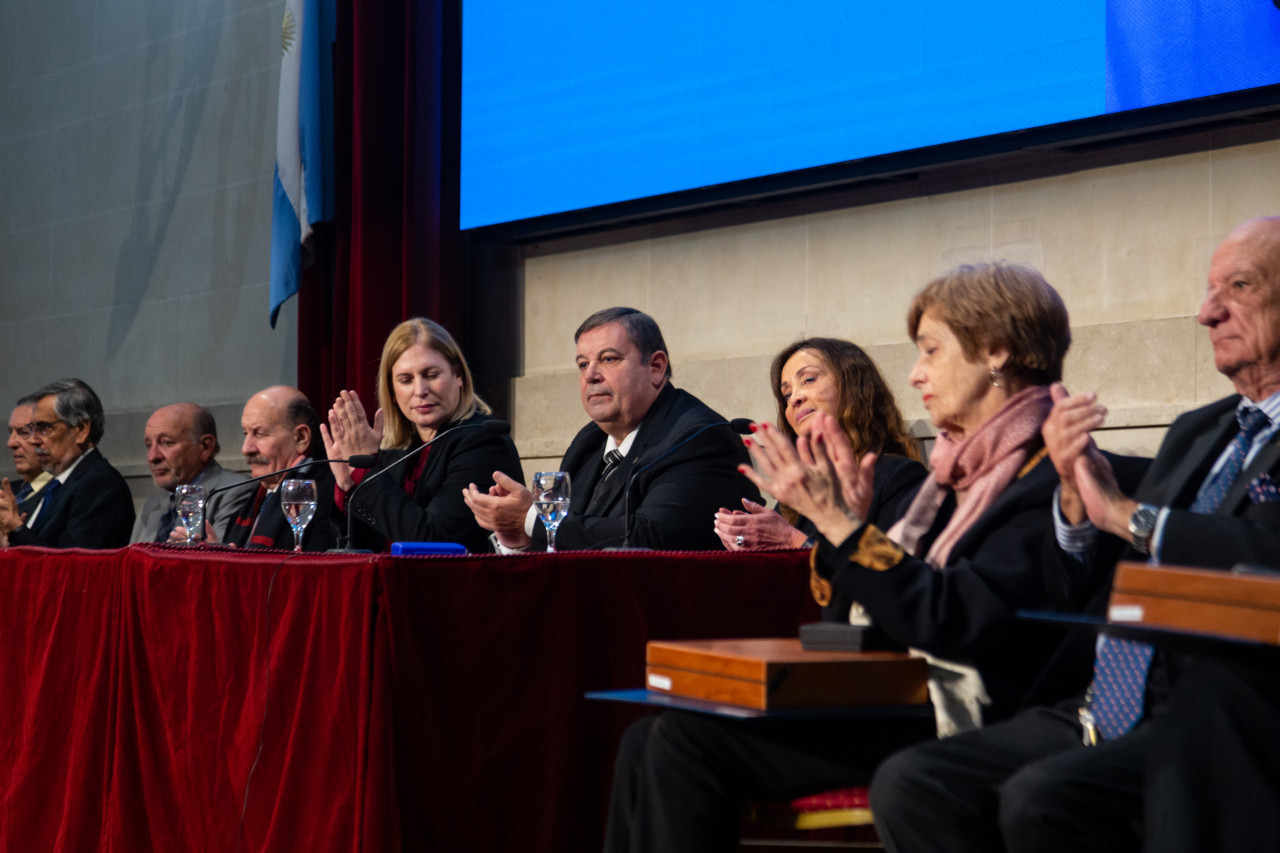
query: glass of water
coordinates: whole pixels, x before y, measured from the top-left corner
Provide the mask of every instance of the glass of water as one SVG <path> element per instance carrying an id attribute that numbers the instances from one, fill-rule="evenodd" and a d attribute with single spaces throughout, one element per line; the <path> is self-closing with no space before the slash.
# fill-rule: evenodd
<path id="1" fill-rule="evenodd" d="M 295 543 L 294 552 L 301 552 L 301 541 L 305 529 L 314 516 L 317 505 L 315 480 L 285 480 L 281 485 L 281 506 L 294 534 Z"/>
<path id="2" fill-rule="evenodd" d="M 568 513 L 570 505 L 570 475 L 566 472 L 541 472 L 534 475 L 533 484 L 534 505 L 543 524 L 547 531 L 547 553 L 554 553 L 556 531 L 560 523 Z"/>
<path id="3" fill-rule="evenodd" d="M 204 515 L 206 492 L 201 484 L 178 485 L 174 491 L 175 508 L 179 524 L 187 530 L 184 544 L 191 545 L 203 538 L 204 530 Z"/>

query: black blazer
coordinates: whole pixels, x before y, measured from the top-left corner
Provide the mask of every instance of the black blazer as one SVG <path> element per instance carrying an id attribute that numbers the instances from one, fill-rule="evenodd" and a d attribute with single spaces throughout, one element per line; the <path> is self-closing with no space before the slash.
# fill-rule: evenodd
<path id="1" fill-rule="evenodd" d="M 9 534 L 10 545 L 33 545 L 60 548 L 78 547 L 99 549 L 121 547 L 128 544 L 134 520 L 133 499 L 126 482 L 97 448 L 89 448 L 64 484 L 50 497 L 45 498 L 34 528 L 21 527 Z M 41 492 L 47 496 L 50 483 Z"/>
<path id="2" fill-rule="evenodd" d="M 384 550 L 385 541 L 444 541 L 461 543 L 471 552 L 492 552 L 488 532 L 479 526 L 463 498 L 463 490 L 472 482 L 483 491 L 493 484 L 493 471 L 498 470 L 522 483 L 523 471 L 516 448 L 510 436 L 490 433 L 478 426 L 492 417 L 477 413 L 468 419 L 447 429 L 427 451 L 426 465 L 410 499 L 402 485 L 418 460 L 406 461 L 396 470 L 370 480 L 373 475 L 404 458 L 413 448 L 384 450 L 378 454 L 378 463 L 349 495 L 348 512 L 353 514 L 352 545 L 376 551 Z"/>
<path id="3" fill-rule="evenodd" d="M 622 545 L 627 533 L 627 494 L 629 481 L 630 546 L 672 550 L 723 550 L 723 546 L 713 529 L 714 515 L 720 507 L 739 506 L 742 498 L 759 501 L 759 491 L 737 471 L 738 464 L 751 464 L 745 447 L 724 418 L 688 392 L 666 385 L 645 415 L 633 445 L 605 486 L 608 491 L 600 508 L 591 516 L 583 515 L 602 472 L 606 433 L 591 422 L 575 436 L 559 468 L 571 474 L 571 510 L 559 527 L 556 541 L 557 549 L 589 549 Z M 535 547 L 545 547 L 545 531 L 539 522 L 534 529 Z M 712 424 L 716 425 L 693 437 L 698 430 Z"/>
<path id="4" fill-rule="evenodd" d="M 317 506 L 315 515 L 304 531 L 302 539 L 302 550 L 311 552 L 324 551 L 337 547 L 337 528 L 334 516 L 334 496 L 335 480 L 326 461 L 317 459 L 307 467 L 287 474 L 285 479 L 312 479 L 316 482 Z M 244 486 L 248 494 L 242 515 L 231 522 L 226 533 L 226 541 L 247 548 L 259 548 L 270 547 L 283 550 L 292 550 L 294 546 L 293 532 L 278 502 L 258 511 L 262 518 L 257 522 L 256 537 L 269 537 L 272 543 L 268 546 L 249 542 L 249 535 L 254 526 L 254 519 L 246 515 L 252 508 L 254 489 Z"/>
<path id="5" fill-rule="evenodd" d="M 818 571 L 831 578 L 840 596 L 860 602 L 869 612 L 875 625 L 899 645 L 922 649 L 941 658 L 972 664 L 979 670 L 992 703 L 983 714 L 988 722 L 1006 718 L 1019 708 L 1064 698 L 1088 683 L 1092 647 L 1073 642 L 1065 655 L 1063 631 L 1016 618 L 1017 609 L 1046 609 L 1059 604 L 1059 597 L 1048 587 L 1041 563 L 1055 557 L 1056 546 L 1051 503 L 1059 478 L 1048 456 L 1008 487 L 952 548 L 945 570 L 934 570 L 924 559 L 908 555 L 891 568 L 879 572 L 851 560 L 867 524 L 837 548 L 820 541 Z M 920 547 L 925 551 L 944 527 L 955 505 L 949 497 Z"/>
<path id="6" fill-rule="evenodd" d="M 1217 459 L 1239 431 L 1234 411 L 1240 399 L 1237 394 L 1182 415 L 1172 423 L 1154 459 L 1133 488 L 1125 489 L 1124 477 L 1116 470 L 1123 491 L 1141 502 L 1171 508 L 1158 549 L 1161 564 L 1225 570 L 1240 562 L 1280 567 L 1280 502 L 1253 504 L 1248 497 L 1248 483 L 1265 474 L 1280 483 L 1280 441 L 1273 439 L 1243 471 L 1213 514 L 1192 513 L 1188 510 Z M 1086 564 L 1063 554 L 1056 564 L 1062 583 L 1075 602 L 1092 601 L 1092 609 L 1102 612 L 1116 563 L 1121 560 L 1146 562 L 1149 557 L 1115 537 L 1101 536 Z"/>
<path id="7" fill-rule="evenodd" d="M 878 456 L 873 469 L 873 495 L 866 522 L 887 531 L 905 512 L 928 473 L 928 469 L 921 463 L 906 457 L 890 454 Z M 850 607 L 854 600 L 841 590 L 833 587 L 831 602 L 823 607 L 823 621 L 848 622 Z M 816 527 L 809 519 L 802 516 L 797 520 L 797 528 L 813 539 L 819 537 Z"/>
<path id="8" fill-rule="evenodd" d="M 1124 491 L 1138 501 L 1170 510 L 1159 545 L 1160 564 L 1226 570 L 1241 562 L 1280 568 L 1280 501 L 1253 504 L 1248 495 L 1248 484 L 1264 474 L 1280 484 L 1280 442 L 1273 438 L 1246 467 L 1213 514 L 1191 513 L 1189 509 L 1218 457 L 1239 431 L 1235 413 L 1240 396 L 1233 395 L 1183 415 L 1174 421 L 1144 477 L 1135 489 Z M 1144 562 L 1149 558 L 1118 538 L 1102 535 L 1085 564 L 1059 553 L 1058 565 L 1064 582 L 1076 599 L 1090 599 L 1089 610 L 1104 613 L 1115 567 L 1120 560 Z M 1160 713 L 1187 657 L 1158 651 L 1149 676 L 1147 706 L 1150 713 Z"/>

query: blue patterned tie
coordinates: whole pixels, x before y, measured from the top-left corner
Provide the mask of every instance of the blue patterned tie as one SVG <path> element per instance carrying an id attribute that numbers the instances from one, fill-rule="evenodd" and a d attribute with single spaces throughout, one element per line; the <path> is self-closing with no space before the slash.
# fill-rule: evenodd
<path id="1" fill-rule="evenodd" d="M 1104 637 L 1095 660 L 1092 708 L 1098 730 L 1106 740 L 1114 740 L 1131 730 L 1141 717 L 1144 709 L 1145 686 L 1154 651 L 1150 644 L 1121 638 Z M 1225 463 L 1204 487 L 1190 508 L 1191 512 L 1204 514 L 1213 513 L 1239 476 L 1254 439 L 1271 423 L 1268 415 L 1260 409 L 1249 408 L 1237 413 L 1240 430 L 1231 445 Z"/>
<path id="2" fill-rule="evenodd" d="M 16 501 L 20 504 L 26 501 L 31 496 L 34 491 L 33 486 L 28 482 L 23 482 L 15 492 Z"/>

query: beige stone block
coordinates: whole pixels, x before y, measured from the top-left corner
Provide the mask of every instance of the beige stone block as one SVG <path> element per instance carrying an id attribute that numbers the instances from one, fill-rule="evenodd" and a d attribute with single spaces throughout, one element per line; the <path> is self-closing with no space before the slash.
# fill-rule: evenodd
<path id="1" fill-rule="evenodd" d="M 805 313 L 805 263 L 806 223 L 802 217 L 670 237 L 652 242 L 649 310 L 662 328 L 674 366 L 712 358 L 727 358 L 775 351 L 803 332 Z"/>
<path id="2" fill-rule="evenodd" d="M 1216 242 L 1224 237 L 1238 224 L 1255 217 L 1280 215 L 1280 141 L 1271 141 L 1219 150 L 1212 153 L 1212 206 L 1210 232 Z M 1207 271 L 1208 255 L 1204 259 L 1204 266 Z"/>
<path id="3" fill-rule="evenodd" d="M 676 366 L 674 384 L 694 395 L 729 420 L 742 417 L 758 421 L 774 422 L 776 414 L 775 404 L 769 384 L 769 369 L 772 359 L 771 355 L 707 360 Z"/>
<path id="4" fill-rule="evenodd" d="M 517 378 L 514 383 L 514 405 L 513 438 L 522 457 L 559 457 L 564 453 L 573 437 L 588 420 L 581 405 L 576 372 L 556 374 L 541 374 Z"/>
<path id="5" fill-rule="evenodd" d="M 1193 154 L 993 187 L 993 255 L 1038 267 L 1062 295 L 1075 325 L 1083 326 L 1195 313 L 1200 300 L 1209 248 L 1209 205 L 1212 161 L 1210 154 Z"/>
<path id="6" fill-rule="evenodd" d="M 1073 327 L 1073 344 L 1065 364 L 1064 381 L 1072 391 L 1095 391 L 1103 405 L 1113 409 L 1167 405 L 1193 405 L 1196 399 L 1196 337 L 1204 333 L 1192 318 L 1180 317 L 1091 326 Z"/>
<path id="7" fill-rule="evenodd" d="M 1201 328 L 1196 338 L 1195 364 L 1196 376 L 1196 404 L 1203 405 L 1235 393 L 1235 389 L 1231 381 L 1217 370 L 1214 359 L 1213 349 L 1206 330 Z"/>
<path id="8" fill-rule="evenodd" d="M 573 367 L 575 350 L 573 333 L 591 313 L 606 307 L 628 306 L 652 313 L 649 296 L 649 242 L 640 241 L 555 255 L 530 258 L 525 265 L 523 296 L 524 308 L 524 369 L 526 374 L 564 371 Z"/>
<path id="9" fill-rule="evenodd" d="M 976 190 L 813 215 L 809 219 L 807 334 L 847 338 L 864 347 L 906 341 L 905 317 L 912 297 L 925 283 L 956 264 L 990 258 L 990 190 Z"/>

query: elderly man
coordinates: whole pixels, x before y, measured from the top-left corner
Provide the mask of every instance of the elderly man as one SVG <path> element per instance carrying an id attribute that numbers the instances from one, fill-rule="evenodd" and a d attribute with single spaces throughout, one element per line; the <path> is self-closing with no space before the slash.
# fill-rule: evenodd
<path id="1" fill-rule="evenodd" d="M 41 493 L 46 484 L 52 480 L 52 475 L 43 469 L 32 438 L 35 406 L 38 400 L 33 394 L 18 400 L 9 419 L 9 435 L 7 445 L 11 451 L 16 471 L 23 482 L 15 491 L 19 514 L 23 516 L 28 515 L 41 498 Z"/>
<path id="2" fill-rule="evenodd" d="M 744 446 L 722 417 L 692 395 L 671 385 L 672 374 L 661 332 L 651 317 L 634 309 L 618 307 L 597 312 L 585 320 L 575 334 L 582 405 L 592 420 L 571 442 L 559 469 L 569 472 L 573 491 L 570 512 L 557 529 L 556 548 L 583 549 L 626 545 L 675 550 L 723 548 L 709 520 L 720 506 L 739 506 L 742 498 L 759 499 L 758 491 L 736 471 L 739 464 L 750 464 Z M 545 530 L 536 521 L 531 492 L 499 471 L 494 474 L 495 484 L 485 495 L 473 484 L 463 493 L 479 524 L 495 533 L 502 550 L 513 551 L 546 547 Z"/>
<path id="3" fill-rule="evenodd" d="M 144 441 L 149 469 L 154 483 L 162 492 L 151 496 L 144 504 L 133 528 L 130 542 L 163 542 L 169 540 L 178 524 L 173 491 L 180 485 L 200 484 L 209 493 L 216 489 L 247 481 L 243 475 L 223 469 L 215 459 L 219 449 L 215 419 L 207 409 L 193 403 L 176 403 L 156 410 L 145 425 Z M 224 539 L 229 526 L 251 494 L 247 489 L 224 491 L 207 499 L 204 518 L 218 539 Z"/>
<path id="4" fill-rule="evenodd" d="M 1059 707 L 1033 709 L 990 728 L 911 748 L 885 761 L 872 783 L 871 804 L 886 847 L 898 851 L 1094 851 L 1139 849 L 1145 791 L 1149 813 L 1161 819 L 1145 849 L 1237 849 L 1280 849 L 1275 780 L 1280 771 L 1280 751 L 1272 728 L 1280 707 L 1276 660 L 1256 669 L 1260 679 L 1251 705 L 1241 700 L 1250 685 L 1207 666 L 1192 666 L 1197 681 L 1177 686 L 1182 660 L 1141 643 L 1107 637 L 1098 644 L 1091 697 Z M 1280 445 L 1275 441 L 1280 423 L 1280 218 L 1249 221 L 1230 233 L 1213 254 L 1199 322 L 1208 329 L 1217 369 L 1232 381 L 1238 394 L 1181 416 L 1171 425 L 1157 456 L 1132 498 L 1123 494 L 1088 434 L 1102 425 L 1105 413 L 1093 394 L 1070 395 L 1055 387 L 1055 409 L 1043 433 L 1062 481 L 1058 512 L 1060 574 L 1065 588 L 1112 570 L 1118 557 L 1226 570 L 1239 562 L 1280 566 Z M 1190 748 L 1214 777 L 1196 778 L 1190 786 L 1168 785 Z M 1181 721 L 1184 738 L 1167 743 L 1169 718 Z M 1257 737 L 1254 745 L 1238 735 L 1250 726 Z M 1187 700 L 1205 700 L 1188 711 Z M 1227 748 L 1224 734 L 1239 738 Z"/>
<path id="5" fill-rule="evenodd" d="M 106 548 L 126 545 L 134 518 L 132 497 L 124 478 L 113 468 L 97 448 L 105 429 L 105 414 L 99 396 L 82 380 L 71 378 L 52 383 L 37 391 L 32 424 L 32 443 L 43 468 L 54 477 L 43 490 L 45 497 L 24 520 L 19 510 L 17 498 L 7 479 L 0 486 L 0 530 L 6 534 L 11 545 L 36 545 L 61 548 Z"/>
<path id="6" fill-rule="evenodd" d="M 300 470 L 266 478 L 259 483 L 256 493 L 249 488 L 250 496 L 228 528 L 224 541 L 241 547 L 293 549 L 293 533 L 281 509 L 278 487 L 286 479 L 310 479 L 316 482 L 317 509 L 302 538 L 303 550 L 323 551 L 336 546 L 336 533 L 332 518 L 334 478 L 321 453 L 312 449 L 321 447 L 318 428 L 319 418 L 307 398 L 297 389 L 285 386 L 273 386 L 254 395 L 246 404 L 242 413 L 241 426 L 244 437 L 242 450 L 254 478 L 313 461 L 318 456 L 319 460 Z"/>

